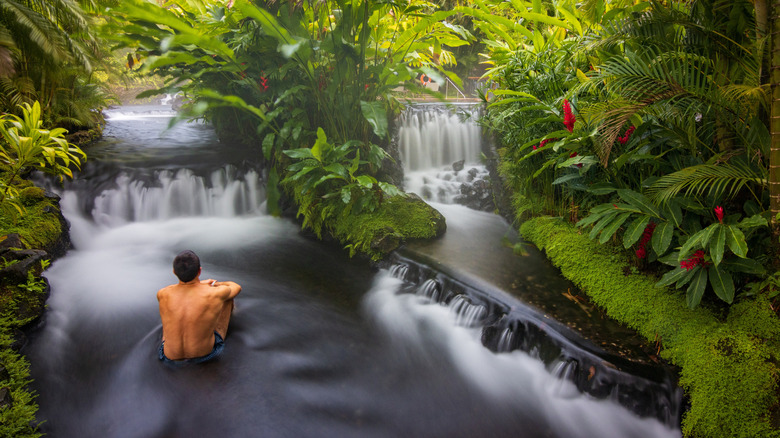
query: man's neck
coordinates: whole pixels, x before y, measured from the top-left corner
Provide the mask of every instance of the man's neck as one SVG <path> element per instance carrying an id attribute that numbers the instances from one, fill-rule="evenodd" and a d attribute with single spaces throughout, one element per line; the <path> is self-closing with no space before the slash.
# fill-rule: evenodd
<path id="1" fill-rule="evenodd" d="M 199 277 L 196 277 L 196 278 L 187 282 L 179 281 L 179 285 L 195 285 L 200 283 Z"/>

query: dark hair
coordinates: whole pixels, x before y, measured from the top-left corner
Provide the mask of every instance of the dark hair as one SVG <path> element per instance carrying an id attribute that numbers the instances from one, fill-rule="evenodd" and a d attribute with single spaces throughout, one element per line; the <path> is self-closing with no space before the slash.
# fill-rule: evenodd
<path id="1" fill-rule="evenodd" d="M 173 270 L 175 275 L 183 282 L 187 282 L 192 280 L 199 274 L 200 262 L 199 258 L 192 250 L 185 250 L 178 254 L 173 261 Z"/>

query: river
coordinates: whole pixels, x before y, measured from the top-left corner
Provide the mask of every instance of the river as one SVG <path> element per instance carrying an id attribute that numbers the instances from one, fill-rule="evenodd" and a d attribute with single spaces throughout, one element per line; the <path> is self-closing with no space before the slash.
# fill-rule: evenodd
<path id="1" fill-rule="evenodd" d="M 263 179 L 254 159 L 260 151 L 220 143 L 207 125 L 191 123 L 165 129 L 174 113 L 162 105 L 110 109 L 104 139 L 89 148 L 90 159 L 75 180 L 60 190 L 63 211 L 70 223 L 74 247 L 45 273 L 53 288 L 44 321 L 23 352 L 29 357 L 40 409 L 41 430 L 51 437 L 564 437 L 680 437 L 679 427 L 649 415 L 641 416 L 617 402 L 584 393 L 539 358 L 520 349 L 501 352 L 483 346 L 481 325 L 422 293 L 403 293 L 415 288 L 392 268 L 380 269 L 348 257 L 345 250 L 308 238 L 293 221 L 265 214 Z M 228 333 L 225 352 L 217 361 L 172 369 L 155 359 L 161 331 L 155 292 L 176 281 L 170 265 L 174 255 L 185 248 L 200 254 L 204 278 L 236 281 L 243 286 Z M 458 211 L 447 214 L 448 224 L 457 228 Z"/>

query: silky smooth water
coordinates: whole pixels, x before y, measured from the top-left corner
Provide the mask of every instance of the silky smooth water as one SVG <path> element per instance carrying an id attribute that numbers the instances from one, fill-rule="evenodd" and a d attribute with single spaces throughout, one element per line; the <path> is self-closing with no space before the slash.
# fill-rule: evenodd
<path id="1" fill-rule="evenodd" d="M 110 111 L 104 140 L 89 149 L 91 160 L 74 181 L 61 190 L 63 211 L 70 222 L 74 248 L 46 272 L 53 289 L 43 324 L 24 351 L 29 357 L 40 409 L 41 430 L 52 437 L 672 437 L 680 432 L 652 418 L 641 418 L 615 403 L 586 396 L 538 360 L 520 350 L 495 354 L 480 343 L 479 310 L 462 303 L 447 307 L 421 294 L 402 293 L 405 282 L 388 270 L 372 268 L 362 261 L 349 259 L 343 250 L 303 236 L 295 222 L 265 215 L 262 176 L 252 164 L 258 153 L 219 143 L 206 125 L 188 124 L 163 131 L 172 114 L 163 107 L 126 107 Z M 161 332 L 155 292 L 175 280 L 170 268 L 174 254 L 189 247 L 201 256 L 204 278 L 235 281 L 244 285 L 229 329 L 224 355 L 215 362 L 173 369 L 155 359 Z"/>

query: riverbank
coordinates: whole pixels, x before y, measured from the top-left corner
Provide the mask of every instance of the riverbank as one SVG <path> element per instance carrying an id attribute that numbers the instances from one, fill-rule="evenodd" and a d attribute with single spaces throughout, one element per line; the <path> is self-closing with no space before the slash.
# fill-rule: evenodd
<path id="1" fill-rule="evenodd" d="M 591 240 L 571 225 L 558 218 L 538 217 L 524 222 L 519 229 L 523 237 L 543 251 L 562 273 L 586 293 L 594 303 L 604 309 L 610 317 L 636 330 L 649 341 L 658 343 L 662 357 L 681 368 L 680 382 L 691 405 L 683 417 L 682 428 L 686 437 L 779 437 L 778 422 L 780 411 L 776 380 L 780 374 L 780 323 L 768 300 L 761 296 L 744 299 L 732 306 L 725 316 L 703 307 L 688 309 L 682 291 L 655 287 L 657 279 L 633 272 L 618 250 Z"/>
<path id="2" fill-rule="evenodd" d="M 50 287 L 41 275 L 52 259 L 63 255 L 69 246 L 67 225 L 59 210 L 58 198 L 45 192 L 28 181 L 21 181 L 17 187 L 19 193 L 18 202 L 24 209 L 22 214 L 11 208 L 0 209 L 0 302 L 0 436 L 32 438 L 41 436 L 37 429 L 35 394 L 28 387 L 30 382 L 29 363 L 19 352 L 26 343 L 24 331 L 38 322 L 44 310 Z"/>

